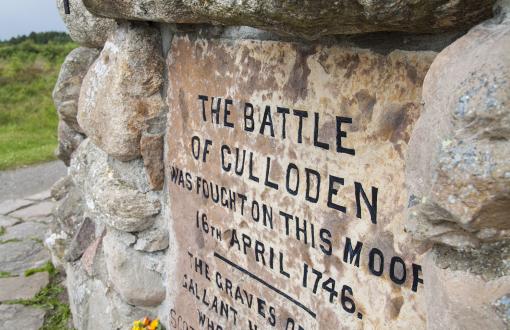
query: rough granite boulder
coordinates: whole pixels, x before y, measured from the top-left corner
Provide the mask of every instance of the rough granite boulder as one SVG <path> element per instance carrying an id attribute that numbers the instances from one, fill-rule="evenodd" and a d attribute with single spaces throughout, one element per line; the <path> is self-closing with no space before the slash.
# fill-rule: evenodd
<path id="1" fill-rule="evenodd" d="M 53 99 L 60 117 L 70 128 L 77 132 L 84 133 L 78 124 L 76 117 L 78 110 L 78 101 L 83 78 L 94 61 L 99 56 L 99 51 L 91 48 L 79 47 L 70 52 L 67 56 L 62 65 L 57 82 L 53 91 Z"/>
<path id="2" fill-rule="evenodd" d="M 55 219 L 54 223 L 58 225 L 60 229 L 67 233 L 71 237 L 75 235 L 83 220 L 83 198 L 78 187 L 75 186 L 70 176 L 66 176 L 55 183 L 52 189 L 52 196 L 57 202 L 54 212 Z"/>
<path id="3" fill-rule="evenodd" d="M 424 112 L 420 117 L 411 137 L 407 165 L 407 183 L 411 195 L 408 228 L 419 240 L 427 240 L 459 248 L 474 248 L 485 242 L 492 242 L 510 238 L 510 124 L 510 19 L 504 14 L 497 18 L 478 25 L 439 54 L 433 63 L 425 79 L 423 89 Z"/>
<path id="4" fill-rule="evenodd" d="M 63 0 L 55 0 L 61 17 L 68 29 L 70 35 L 73 40 L 82 46 L 94 48 L 101 48 L 104 44 L 110 33 L 115 30 L 116 26 L 115 20 L 106 18 L 98 17 L 89 12 L 84 5 L 82 0 L 69 0 L 70 8 L 70 12 L 68 15 L 65 11 Z"/>
<path id="5" fill-rule="evenodd" d="M 73 128 L 69 127 L 67 123 L 61 119 L 58 125 L 58 146 L 55 151 L 55 155 L 64 162 L 66 166 L 69 166 L 72 155 L 81 142 L 85 139 L 84 135 L 74 130 Z"/>
<path id="6" fill-rule="evenodd" d="M 138 233 L 136 242 L 133 247 L 136 250 L 148 252 L 152 252 L 159 251 L 166 249 L 169 245 L 169 236 L 168 231 L 159 229 L 152 229 Z"/>
<path id="7" fill-rule="evenodd" d="M 147 266 L 143 253 L 136 251 L 120 242 L 110 231 L 104 238 L 103 243 L 109 277 L 115 289 L 127 303 L 137 306 L 155 306 L 160 304 L 165 298 L 166 292 L 161 275 Z"/>
<path id="8" fill-rule="evenodd" d="M 99 147 L 111 156 L 124 161 L 132 160 L 140 156 L 140 141 L 142 133 L 147 127 L 146 121 L 158 116 L 163 110 L 163 103 L 160 91 L 163 80 L 163 63 L 161 43 L 159 31 L 145 23 L 126 23 L 119 26 L 114 35 L 109 39 L 99 57 L 90 69 L 84 79 L 79 101 L 78 121 L 88 137 Z"/>
<path id="9" fill-rule="evenodd" d="M 81 224 L 72 240 L 68 249 L 65 256 L 65 260 L 69 262 L 75 261 L 80 258 L 84 253 L 87 248 L 96 240 L 95 233 L 95 224 L 90 218 L 85 218 Z"/>
<path id="10" fill-rule="evenodd" d="M 68 264 L 66 268 L 67 282 L 68 287 L 74 288 L 69 294 L 69 301 L 72 314 L 74 327 L 81 330 L 110 329 L 130 329 L 132 325 L 133 320 L 142 318 L 148 315 L 154 318 L 154 315 L 149 311 L 124 303 L 119 295 L 100 279 L 96 277 L 89 277 L 82 267 L 81 263 L 77 262 Z"/>
<path id="11" fill-rule="evenodd" d="M 82 191 L 88 211 L 94 218 L 98 219 L 107 225 L 122 231 L 132 232 L 147 229 L 154 223 L 154 216 L 160 212 L 161 205 L 156 197 L 138 190 L 136 186 L 122 178 L 122 177 L 108 161 L 108 155 L 94 145 L 88 138 L 81 144 L 71 162 L 71 168 L 70 172 L 76 185 Z M 135 170 L 130 173 L 137 173 Z"/>
<path id="12" fill-rule="evenodd" d="M 213 0 L 209 1 L 187 0 L 132 0 L 116 1 L 84 0 L 85 6 L 91 11 L 101 16 L 113 18 L 175 23 L 209 23 L 225 25 L 244 25 L 269 30 L 285 35 L 290 35 L 313 39 L 323 35 L 350 34 L 385 31 L 400 31 L 420 33 L 437 32 L 456 29 L 465 29 L 491 16 L 494 0 L 431 0 L 377 1 L 343 0 L 298 1 L 292 0 L 276 1 L 272 0 L 238 1 Z"/>
<path id="13" fill-rule="evenodd" d="M 80 190 L 75 186 L 71 176 L 65 176 L 55 183 L 51 189 L 51 196 L 57 202 L 53 212 L 53 220 L 51 224 L 51 234 L 45 240 L 45 245 L 51 252 L 53 265 L 60 266 L 65 262 L 64 257 L 67 254 L 72 242 L 72 239 L 80 227 L 84 219 L 83 213 L 84 203 Z"/>
<path id="14" fill-rule="evenodd" d="M 141 152 L 144 164 L 145 171 L 152 190 L 162 190 L 164 182 L 164 164 L 163 160 L 164 152 L 164 134 L 143 134 L 140 142 Z"/>
<path id="15" fill-rule="evenodd" d="M 505 298 L 510 289 L 510 276 L 505 276 L 490 278 L 452 267 L 446 267 L 438 262 L 433 255 L 429 254 L 422 265 L 429 270 L 425 273 L 424 281 L 428 286 L 425 295 L 427 310 L 427 329 L 434 329 L 510 329 L 510 304 Z M 508 252 L 505 260 L 508 262 Z"/>

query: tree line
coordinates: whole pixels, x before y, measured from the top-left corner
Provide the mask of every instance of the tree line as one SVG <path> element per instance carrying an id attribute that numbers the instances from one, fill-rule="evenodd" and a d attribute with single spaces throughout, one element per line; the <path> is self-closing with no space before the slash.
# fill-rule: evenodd
<path id="1" fill-rule="evenodd" d="M 67 43 L 72 41 L 68 34 L 65 32 L 59 32 L 51 31 L 49 32 L 32 32 L 29 34 L 10 38 L 9 40 L 0 41 L 0 44 L 19 44 L 25 41 L 31 41 L 36 44 L 47 44 L 51 42 L 54 43 Z"/>

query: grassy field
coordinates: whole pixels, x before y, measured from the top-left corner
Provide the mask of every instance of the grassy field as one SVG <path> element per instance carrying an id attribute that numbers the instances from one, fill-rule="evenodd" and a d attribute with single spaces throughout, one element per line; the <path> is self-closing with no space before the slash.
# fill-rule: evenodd
<path id="1" fill-rule="evenodd" d="M 61 65 L 65 57 L 77 45 L 70 41 L 66 35 L 55 33 L 40 33 L 0 43 L 0 170 L 8 169 L 54 159 L 54 150 L 57 145 L 57 131 L 58 117 L 51 96 Z"/>

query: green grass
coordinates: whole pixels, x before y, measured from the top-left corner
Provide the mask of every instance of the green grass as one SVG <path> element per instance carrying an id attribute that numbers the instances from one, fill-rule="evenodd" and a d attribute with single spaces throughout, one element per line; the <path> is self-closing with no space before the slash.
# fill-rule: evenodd
<path id="1" fill-rule="evenodd" d="M 62 302 L 61 296 L 64 292 L 65 288 L 58 281 L 61 276 L 51 263 L 49 263 L 40 268 L 45 270 L 35 269 L 35 272 L 44 271 L 48 271 L 50 278 L 50 282 L 47 286 L 37 293 L 35 297 L 31 299 L 21 299 L 6 302 L 9 304 L 19 304 L 44 309 L 46 314 L 43 326 L 40 330 L 68 330 L 68 324 L 71 314 L 68 304 Z"/>
<path id="2" fill-rule="evenodd" d="M 34 274 L 42 272 L 48 272 L 50 276 L 52 276 L 56 275 L 56 270 L 51 262 L 47 262 L 46 264 L 40 267 L 36 268 L 29 269 L 24 271 L 25 278 L 26 277 L 28 277 Z"/>
<path id="3" fill-rule="evenodd" d="M 13 277 L 17 277 L 18 275 L 13 274 L 9 272 L 4 271 L 0 271 L 0 278 L 6 278 Z"/>
<path id="4" fill-rule="evenodd" d="M 58 117 L 51 96 L 61 65 L 65 57 L 77 45 L 66 40 L 49 41 L 45 44 L 36 43 L 33 39 L 29 38 L 16 43 L 0 43 L 0 170 L 23 166 L 54 159 L 54 150 L 57 145 L 57 133 Z"/>

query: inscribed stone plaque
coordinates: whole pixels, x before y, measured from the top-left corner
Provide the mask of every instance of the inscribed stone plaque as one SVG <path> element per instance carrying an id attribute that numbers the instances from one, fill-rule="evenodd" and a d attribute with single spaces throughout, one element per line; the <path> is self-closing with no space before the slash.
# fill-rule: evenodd
<path id="1" fill-rule="evenodd" d="M 171 302 L 169 308 L 171 328 L 198 329 L 297 329 L 392 328 L 412 324 L 419 328 L 424 326 L 423 268 L 420 264 L 420 253 L 404 230 L 404 213 L 408 203 L 404 180 L 405 156 L 410 133 L 420 111 L 421 84 L 435 53 L 397 50 L 387 54 L 341 45 L 308 46 L 287 42 L 218 39 L 208 40 L 180 36 L 174 38 L 167 62 L 169 71 L 168 103 L 170 108 L 166 168 L 169 185 L 169 227 L 173 234 L 172 257 L 175 263 L 168 277 Z"/>

